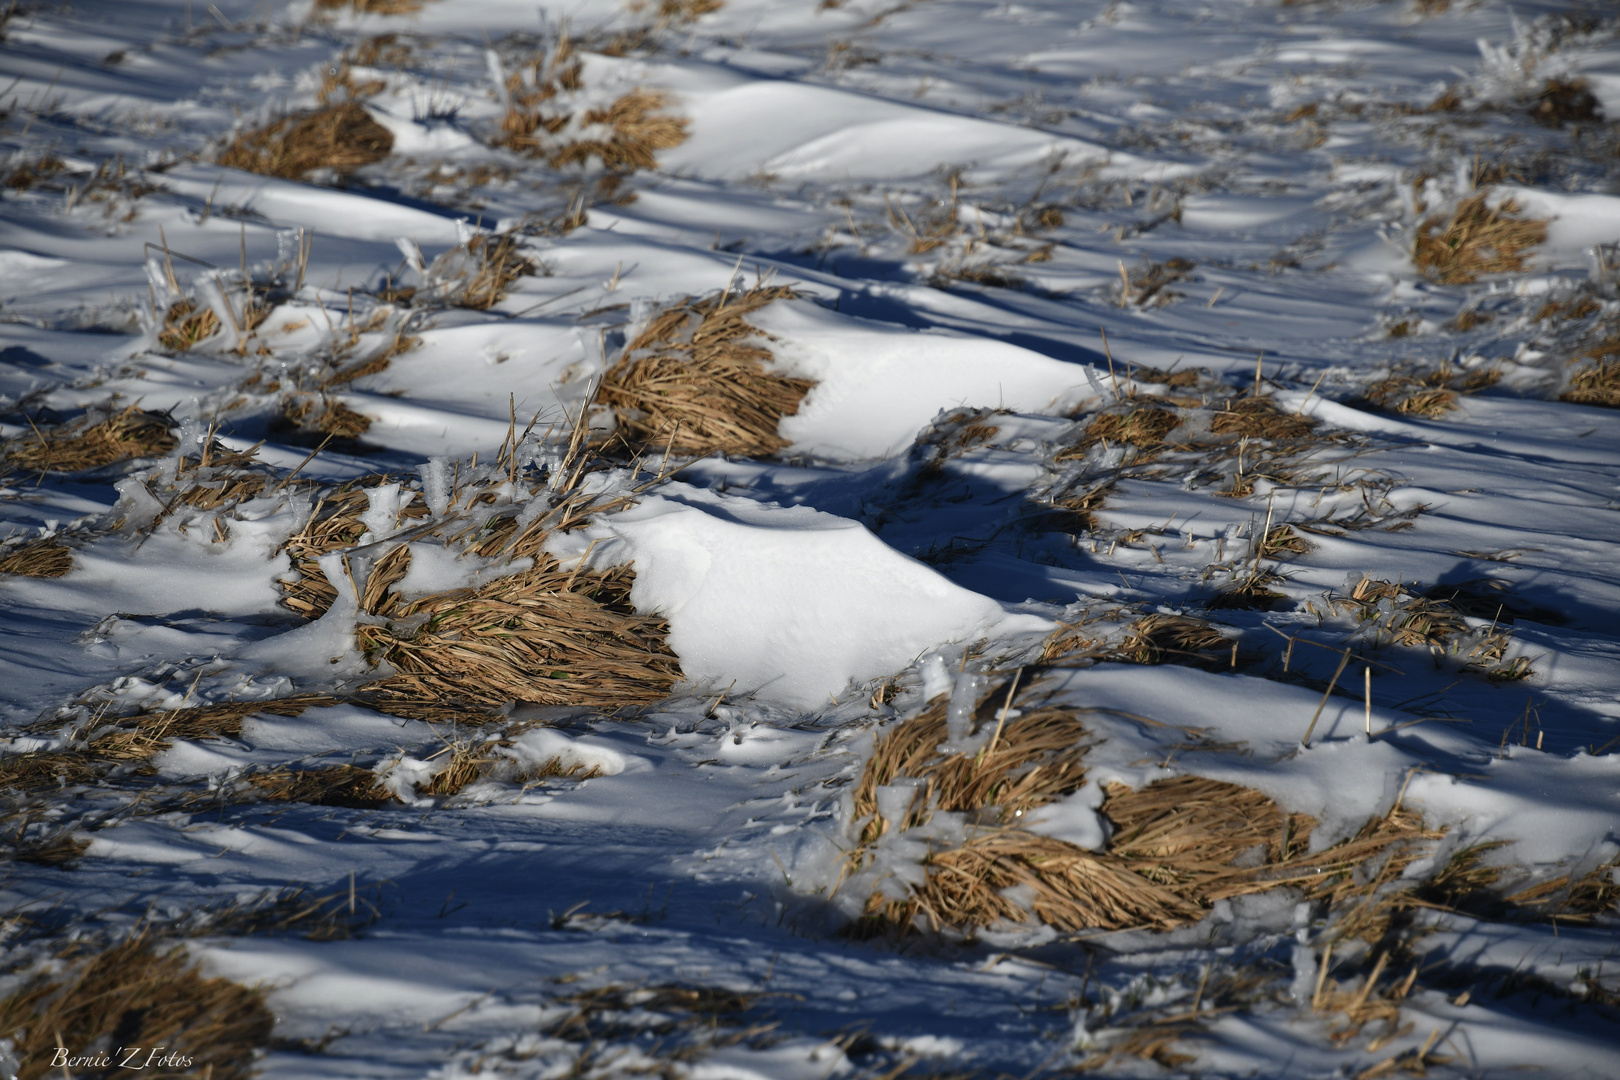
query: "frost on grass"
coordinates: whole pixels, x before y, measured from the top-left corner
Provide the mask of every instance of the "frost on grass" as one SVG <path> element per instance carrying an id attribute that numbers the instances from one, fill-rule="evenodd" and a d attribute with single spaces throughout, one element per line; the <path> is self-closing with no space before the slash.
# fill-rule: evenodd
<path id="1" fill-rule="evenodd" d="M 771 457 L 788 444 L 777 431 L 781 418 L 795 414 L 813 382 L 772 370 L 772 354 L 761 342 L 764 336 L 747 322 L 747 315 L 774 301 L 796 296 L 790 288 L 760 286 L 733 296 L 729 289 L 703 299 L 687 299 L 654 313 L 604 375 L 595 400 L 613 411 L 617 424 L 616 436 L 635 454 L 662 452 L 666 447 L 681 455 L 700 456 L 717 452 L 742 456 Z"/>

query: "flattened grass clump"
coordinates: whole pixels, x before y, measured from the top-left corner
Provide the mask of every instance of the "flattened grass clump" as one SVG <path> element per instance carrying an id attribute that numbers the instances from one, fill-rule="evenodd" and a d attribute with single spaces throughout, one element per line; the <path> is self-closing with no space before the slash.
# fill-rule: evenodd
<path id="1" fill-rule="evenodd" d="M 1584 79 L 1555 79 L 1547 80 L 1529 108 L 1529 114 L 1539 124 L 1549 127 L 1559 127 L 1570 124 L 1602 123 L 1604 115 L 1602 105 L 1590 89 L 1590 84 Z"/>
<path id="2" fill-rule="evenodd" d="M 260 992 L 219 978 L 204 978 L 179 947 L 164 951 L 142 934 L 136 936 L 71 963 L 65 972 L 34 978 L 0 1002 L 0 1035 L 12 1040 L 21 1080 L 38 1080 L 68 1068 L 53 1069 L 51 1063 L 58 1047 L 66 1047 L 77 1057 L 99 1047 L 136 1046 L 161 1049 L 149 1067 L 166 1076 L 210 1074 L 216 1080 L 249 1080 L 256 1051 L 267 1044 L 275 1021 Z M 101 1075 L 81 1064 L 72 1070 L 79 1075 Z"/>
<path id="3" fill-rule="evenodd" d="M 358 104 L 351 102 L 304 113 L 291 115 L 237 135 L 218 158 L 219 165 L 296 181 L 315 169 L 329 169 L 342 178 L 364 166 L 383 160 L 393 149 L 393 136 Z"/>
<path id="4" fill-rule="evenodd" d="M 1413 260 L 1421 272 L 1441 284 L 1471 284 L 1483 275 L 1522 272 L 1526 267 L 1526 252 L 1546 240 L 1547 221 L 1519 218 L 1520 206 L 1509 198 L 1493 208 L 1487 204 L 1487 192 L 1480 192 L 1463 199 L 1449 218 L 1436 214 L 1421 221 L 1413 245 Z"/>
<path id="5" fill-rule="evenodd" d="M 1098 414 L 1086 427 L 1076 442 L 1058 453 L 1055 460 L 1062 461 L 1081 458 L 1092 447 L 1100 443 L 1121 444 L 1152 451 L 1163 446 L 1169 433 L 1181 425 L 1181 417 L 1173 410 L 1152 406 L 1133 406 Z"/>
<path id="6" fill-rule="evenodd" d="M 860 831 L 845 868 L 846 878 L 865 872 L 888 837 L 914 830 L 926 843 L 919 879 L 892 873 L 877 880 L 852 931 L 860 936 L 921 930 L 967 932 L 995 924 L 1040 922 L 1060 930 L 1145 928 L 1168 930 L 1197 920 L 1214 901 L 1292 884 L 1332 906 L 1367 900 L 1424 851 L 1416 842 L 1434 838 L 1415 816 L 1398 808 L 1370 822 L 1355 836 L 1313 856 L 1307 847 L 1315 822 L 1306 815 L 1287 814 L 1264 794 L 1237 785 L 1191 776 L 1172 777 L 1136 790 L 1111 783 L 1099 812 L 1114 826 L 1106 851 L 1089 851 L 1020 827 L 1026 813 L 1078 789 L 1085 780 L 1084 755 L 1089 734 L 1072 709 L 1027 706 L 1015 720 L 996 721 L 996 731 L 980 750 L 948 754 L 944 702 L 892 728 L 876 745 L 853 794 Z M 1379 867 L 1371 884 L 1356 872 L 1365 865 Z M 1354 929 L 1366 932 L 1375 920 L 1370 912 Z"/>
<path id="7" fill-rule="evenodd" d="M 1573 403 L 1611 408 L 1620 408 L 1620 360 L 1600 360 L 1595 364 L 1576 373 L 1571 380 L 1569 388 L 1560 396 L 1560 400 Z"/>
<path id="8" fill-rule="evenodd" d="M 412 535 L 421 543 L 438 542 L 464 554 L 528 567 L 476 586 L 406 599 L 395 588 L 409 571 L 412 550 L 402 541 L 365 559 L 366 571 L 349 568 L 361 582 L 357 603 L 365 618 L 356 629 L 356 644 L 373 663 L 387 663 L 395 673 L 363 686 L 359 696 L 370 707 L 402 716 L 479 723 L 494 719 L 494 707 L 511 702 L 615 708 L 652 702 L 666 696 L 680 676 L 679 663 L 664 641 L 669 627 L 661 618 L 638 614 L 628 600 L 634 575 L 630 567 L 564 570 L 544 546 L 553 533 L 582 527 L 591 516 L 622 504 L 583 493 L 578 486 L 589 465 L 584 456 L 584 426 L 580 426 L 548 485 L 535 489 L 531 497 L 548 500 L 548 510 L 519 529 L 520 502 L 492 512 L 475 509 L 496 497 L 492 492 L 456 490 L 450 498 L 481 517 L 455 534 L 434 538 L 464 516 L 460 512 L 437 524 L 429 522 Z M 321 557 L 353 546 L 367 530 L 361 519 L 372 503 L 365 489 L 346 488 L 322 500 L 304 531 L 286 544 L 301 578 L 284 584 L 287 606 L 311 618 L 325 613 L 337 594 L 320 563 Z M 429 513 L 406 499 L 395 524 Z M 487 478 L 489 485 L 510 483 L 515 463 Z"/>
<path id="9" fill-rule="evenodd" d="M 137 774 L 150 774 L 149 760 L 171 747 L 173 739 L 237 738 L 241 735 L 243 719 L 256 714 L 295 716 L 309 708 L 333 704 L 338 699 L 316 694 L 308 694 L 267 701 L 214 703 L 119 718 L 95 726 L 84 737 L 61 749 L 13 754 L 0 758 L 0 790 L 28 792 L 90 784 L 100 781 L 120 766 L 134 766 Z"/>
<path id="10" fill-rule="evenodd" d="M 566 97 L 583 89 L 582 62 L 566 32 L 547 50 L 542 50 L 514 70 L 505 81 L 507 105 L 495 144 L 543 159 L 554 168 L 589 164 L 594 157 L 609 172 L 620 173 L 656 168 L 656 152 L 680 145 L 687 138 L 687 121 L 667 111 L 672 102 L 667 94 L 638 87 L 606 105 L 577 113 Z"/>
<path id="11" fill-rule="evenodd" d="M 1204 668 L 1228 667 L 1233 643 L 1207 621 L 1195 617 L 1154 613 L 1142 617 L 1134 622 L 1119 649 L 1119 658 L 1135 663 L 1148 664 L 1174 663 Z"/>
<path id="12" fill-rule="evenodd" d="M 581 133 L 546 153 L 548 163 L 555 167 L 587 164 L 593 156 L 608 170 L 618 172 L 657 168 L 655 152 L 681 145 L 687 139 L 688 121 L 666 111 L 672 100 L 664 93 L 638 88 L 616 99 L 608 107 L 588 110 L 580 117 Z"/>
<path id="13" fill-rule="evenodd" d="M 159 342 L 172 351 L 183 352 L 215 334 L 220 328 L 219 318 L 211 308 L 198 308 L 194 301 L 183 298 L 171 305 L 165 317 L 164 329 L 158 335 Z"/>
<path id="14" fill-rule="evenodd" d="M 1148 262 L 1129 272 L 1120 263 L 1120 307 L 1162 307 L 1182 298 L 1183 294 L 1168 288 L 1173 283 L 1186 280 L 1197 266 L 1193 261 L 1177 257 L 1162 263 Z"/>
<path id="15" fill-rule="evenodd" d="M 1529 661 L 1523 655 L 1504 663 L 1512 632 L 1501 624 L 1514 621 L 1504 602 L 1498 604 L 1489 629 L 1471 629 L 1464 608 L 1472 605 L 1466 598 L 1462 606 L 1440 597 L 1448 595 L 1445 589 L 1436 587 L 1423 594 L 1401 584 L 1365 576 L 1347 594 L 1331 597 L 1335 608 L 1352 614 L 1363 625 L 1373 647 L 1391 646 L 1426 649 L 1438 664 L 1448 653 L 1460 658 L 1465 670 L 1484 675 L 1494 681 L 1519 681 L 1533 674 Z"/>
<path id="16" fill-rule="evenodd" d="M 370 418 L 350 408 L 337 398 L 325 396 L 299 395 L 289 399 L 283 406 L 282 416 L 286 423 L 305 433 L 328 435 L 338 439 L 356 440 L 363 436 L 370 429 Z"/>
<path id="17" fill-rule="evenodd" d="M 9 465 L 30 471 L 68 473 L 93 469 L 129 459 L 163 456 L 174 449 L 176 441 L 170 430 L 172 421 L 166 415 L 142 411 L 135 404 L 102 419 L 93 421 L 87 416 L 77 421 L 12 441 L 4 447 L 4 460 Z"/>
<path id="18" fill-rule="evenodd" d="M 425 0 L 315 0 L 314 10 L 321 12 L 337 12 L 347 9 L 356 14 L 372 14 L 386 16 L 413 14 L 421 10 Z"/>
<path id="19" fill-rule="evenodd" d="M 467 252 L 478 262 L 456 300 L 457 306 L 478 310 L 488 310 L 505 297 L 507 288 L 520 277 L 534 275 L 539 269 L 533 261 L 519 253 L 516 235 L 510 233 L 494 237 L 480 235 L 467 242 Z"/>
<path id="20" fill-rule="evenodd" d="M 373 809 L 395 801 L 393 794 L 377 783 L 377 777 L 371 770 L 352 765 L 338 765 L 306 769 L 278 768 L 254 773 L 245 778 L 255 794 L 270 801 L 290 802 L 361 809 Z"/>
<path id="21" fill-rule="evenodd" d="M 1098 525 L 1096 512 L 1102 508 L 1114 488 L 1113 482 L 1106 482 L 1078 493 L 1073 491 L 1054 497 L 1040 519 L 1040 526 L 1077 536 L 1092 532 Z"/>
<path id="22" fill-rule="evenodd" d="M 12 575 L 43 578 L 53 578 L 65 576 L 72 568 L 71 550 L 55 536 L 38 538 L 0 547 L 0 575 Z"/>
<path id="23" fill-rule="evenodd" d="M 747 315 L 773 301 L 797 296 L 789 287 L 758 287 L 733 297 L 728 290 L 701 300 L 685 299 L 656 314 L 605 374 L 595 400 L 614 410 L 619 436 L 633 453 L 671 451 L 696 457 L 716 452 L 751 457 L 771 457 L 788 444 L 777 431 L 780 418 L 795 414 L 814 381 L 770 372 L 770 350 L 747 339 L 763 336 L 745 320 Z"/>
<path id="24" fill-rule="evenodd" d="M 1314 419 L 1297 414 L 1282 413 L 1268 397 L 1246 397 L 1226 402 L 1226 408 L 1213 414 L 1211 418 L 1211 430 L 1218 435 L 1241 438 L 1279 440 L 1304 438 L 1317 425 Z"/>
<path id="25" fill-rule="evenodd" d="M 365 605 L 368 612 L 388 615 L 390 623 L 357 627 L 357 641 L 371 659 L 389 664 L 397 674 L 368 685 L 367 691 L 391 698 L 489 708 L 511 702 L 617 708 L 665 698 L 680 676 L 678 661 L 665 643 L 668 627 L 661 618 L 636 613 L 628 600 L 634 573 L 628 566 L 583 573 L 562 570 L 555 559 L 539 549 L 542 536 L 525 535 L 512 547 L 513 558 L 534 557 L 535 568 L 489 582 L 476 589 L 442 593 L 403 603 L 391 592 Z"/>

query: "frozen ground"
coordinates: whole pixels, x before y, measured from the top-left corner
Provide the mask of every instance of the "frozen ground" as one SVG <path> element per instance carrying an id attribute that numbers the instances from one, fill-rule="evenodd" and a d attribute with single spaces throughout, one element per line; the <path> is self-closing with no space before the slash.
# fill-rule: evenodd
<path id="1" fill-rule="evenodd" d="M 1043 1075 L 1060 1072 L 1290 1077 L 1620 1076 L 1615 868 L 1620 846 L 1620 420 L 1620 367 L 1620 24 L 1604 4 L 1230 0 L 801 0 L 353 3 L 42 0 L 11 5 L 0 51 L 0 538 L 0 654 L 8 993 L 51 965 L 66 941 L 108 942 L 143 920 L 214 974 L 265 990 L 276 1027 L 255 1068 L 270 1077 Z M 1083 851 L 1108 849 L 1103 790 L 1193 775 L 1244 787 L 1315 823 L 1314 852 L 1406 812 L 1425 832 L 1398 871 L 1384 849 L 1346 877 L 1379 904 L 1417 896 L 1375 934 L 1295 884 L 1213 902 L 1181 929 L 1049 926 L 1011 889 L 1020 921 L 851 933 L 870 896 L 900 901 L 921 885 L 954 817 L 865 848 L 853 793 L 879 739 L 944 694 L 956 746 L 982 752 L 989 722 L 1051 705 L 1086 724 L 1086 781 L 1026 827 Z M 600 506 L 515 564 L 446 537 L 546 522 L 579 417 L 601 438 L 638 417 L 592 398 L 624 350 L 670 303 L 791 285 L 747 316 L 772 370 L 811 387 L 765 448 L 699 453 L 664 430 L 578 481 Z M 439 626 L 373 602 L 368 581 L 428 599 L 554 563 L 564 578 L 634 568 L 622 614 L 663 618 L 680 679 L 634 690 L 539 666 L 390 704 L 366 689 L 393 671 L 366 643 Z M 234 134 L 349 101 L 392 139 L 386 155 L 282 178 L 221 165 Z M 1413 258 L 1470 204 L 1490 223 L 1543 222 L 1517 258 L 1470 273 Z M 613 172 L 551 151 L 609 136 L 611 107 L 639 89 L 686 128 Z M 133 406 L 158 416 L 144 446 L 93 465 L 39 460 L 37 448 Z M 270 779 L 341 763 L 376 772 L 387 799 L 273 798 Z M 292 541 L 357 479 L 356 532 L 296 567 Z M 141 725 L 234 700 L 272 709 L 185 736 Z M 480 303 L 468 292 L 499 243 L 529 264 Z M 337 595 L 318 620 L 296 606 L 299 583 Z M 1204 637 L 1144 641 L 1156 615 Z M 483 771 L 460 787 L 434 779 L 465 756 Z M 561 125 L 511 137 L 524 110 Z M 1474 884 L 1421 892 L 1449 866 Z"/>

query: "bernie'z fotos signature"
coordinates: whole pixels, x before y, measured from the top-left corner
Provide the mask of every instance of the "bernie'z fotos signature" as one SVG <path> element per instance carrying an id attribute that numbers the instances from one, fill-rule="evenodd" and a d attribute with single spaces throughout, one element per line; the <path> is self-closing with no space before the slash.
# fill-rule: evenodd
<path id="1" fill-rule="evenodd" d="M 168 1069 L 189 1067 L 194 1063 L 190 1057 L 176 1052 L 164 1054 L 165 1047 L 160 1046 L 151 1048 L 139 1047 L 119 1047 L 116 1051 L 85 1054 L 75 1057 L 65 1047 L 56 1047 L 50 1064 L 50 1068 L 75 1069 L 105 1069 L 114 1067 L 136 1071 L 152 1068 Z"/>

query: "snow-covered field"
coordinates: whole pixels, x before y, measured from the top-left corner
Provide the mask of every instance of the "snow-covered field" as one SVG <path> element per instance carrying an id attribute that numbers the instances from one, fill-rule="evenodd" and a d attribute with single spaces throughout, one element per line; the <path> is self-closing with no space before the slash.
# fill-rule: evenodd
<path id="1" fill-rule="evenodd" d="M 1620 21 L 1609 4 L 1486 0 L 217 0 L 23 0 L 0 17 L 0 847 L 4 847 L 0 1073 L 93 1076 L 120 1047 L 168 1047 L 170 1074 L 287 1077 L 1031 1077 L 1060 1073 L 1292 1077 L 1620 1075 Z"/>

